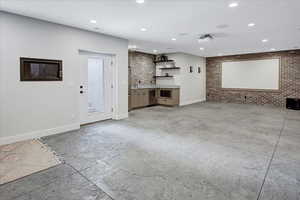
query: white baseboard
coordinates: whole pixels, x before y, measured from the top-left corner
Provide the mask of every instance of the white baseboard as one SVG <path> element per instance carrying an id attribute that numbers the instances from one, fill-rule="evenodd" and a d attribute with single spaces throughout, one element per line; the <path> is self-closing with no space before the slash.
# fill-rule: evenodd
<path id="1" fill-rule="evenodd" d="M 128 111 L 127 113 L 117 114 L 114 119 L 119 120 L 123 119 L 128 118 Z"/>
<path id="2" fill-rule="evenodd" d="M 180 106 L 183 106 L 192 104 L 206 101 L 206 99 L 198 99 L 196 100 L 188 101 L 180 103 Z"/>
<path id="3" fill-rule="evenodd" d="M 20 141 L 32 139 L 39 138 L 46 136 L 53 135 L 70 131 L 80 129 L 80 125 L 76 123 L 77 124 L 72 124 L 64 126 L 48 129 L 36 131 L 31 132 L 17 135 L 16 136 L 12 136 L 4 137 L 0 138 L 0 145 L 9 144 Z"/>

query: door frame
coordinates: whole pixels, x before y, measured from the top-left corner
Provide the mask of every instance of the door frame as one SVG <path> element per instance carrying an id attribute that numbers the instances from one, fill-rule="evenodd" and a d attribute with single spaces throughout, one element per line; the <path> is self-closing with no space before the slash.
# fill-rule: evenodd
<path id="1" fill-rule="evenodd" d="M 112 117 L 108 119 L 117 119 L 117 101 L 117 91 L 118 87 L 117 82 L 117 78 L 116 59 L 116 54 L 106 53 L 104 53 L 96 51 L 85 50 L 79 49 L 78 51 L 78 55 L 81 56 L 81 55 L 92 56 L 102 55 L 110 56 L 111 58 L 111 66 L 112 82 L 111 80 L 112 86 L 111 95 L 112 101 L 111 105 L 112 109 L 112 113 L 111 111 Z M 102 120 L 90 122 L 82 122 L 81 119 L 81 96 L 79 92 L 79 90 L 76 90 L 78 93 L 78 104 L 79 118 L 79 122 L 80 126 L 82 126 L 88 124 L 95 123 L 100 121 L 104 121 L 106 120 Z M 79 89 L 80 83 L 78 85 L 78 89 Z M 80 82 L 81 82 L 81 77 L 78 78 L 80 78 Z M 80 72 L 79 75 L 80 76 Z"/>

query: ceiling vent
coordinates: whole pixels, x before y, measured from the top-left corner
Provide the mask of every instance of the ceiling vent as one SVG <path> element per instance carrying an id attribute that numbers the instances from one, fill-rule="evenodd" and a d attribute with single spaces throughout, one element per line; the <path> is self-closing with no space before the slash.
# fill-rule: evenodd
<path id="1" fill-rule="evenodd" d="M 221 38 L 228 37 L 228 34 L 227 33 L 217 32 L 218 33 L 213 33 L 199 34 L 198 37 L 198 41 L 201 42 L 207 42 L 211 41 L 215 39 Z"/>
<path id="2" fill-rule="evenodd" d="M 201 35 L 198 39 L 199 42 L 207 42 L 212 40 L 215 38 L 210 34 L 205 34 Z"/>

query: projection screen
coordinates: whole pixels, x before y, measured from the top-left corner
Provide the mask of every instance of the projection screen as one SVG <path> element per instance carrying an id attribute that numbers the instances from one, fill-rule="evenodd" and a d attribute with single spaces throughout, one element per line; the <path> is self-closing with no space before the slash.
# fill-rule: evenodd
<path id="1" fill-rule="evenodd" d="M 222 64 L 222 88 L 239 89 L 254 89 L 261 90 L 265 89 L 274 90 L 279 90 L 280 66 L 280 58 L 275 59 L 253 60 L 244 61 L 224 62 Z"/>

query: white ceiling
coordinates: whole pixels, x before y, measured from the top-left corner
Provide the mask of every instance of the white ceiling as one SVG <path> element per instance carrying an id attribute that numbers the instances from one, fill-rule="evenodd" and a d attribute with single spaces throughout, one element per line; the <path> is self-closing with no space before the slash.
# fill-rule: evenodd
<path id="1" fill-rule="evenodd" d="M 2 10 L 49 21 L 72 26 L 88 30 L 100 32 L 128 39 L 131 45 L 136 45 L 139 50 L 153 53 L 154 48 L 158 50 L 158 53 L 179 52 L 184 52 L 202 56 L 216 56 L 220 54 L 225 55 L 270 51 L 271 47 L 277 50 L 283 50 L 300 48 L 300 0 L 195 0 L 145 0 L 145 4 L 138 4 L 133 0 L 0 0 Z M 198 43 L 197 38 L 202 33 L 216 33 L 218 37 L 213 41 L 202 43 Z M 228 4 L 234 2 L 239 2 L 239 6 L 234 8 L 229 8 Z M 246 25 L 253 22 L 257 25 L 251 28 Z M 97 24 L 90 24 L 91 19 L 97 20 Z M 270 39 L 266 44 L 261 41 L 265 38 Z M 139 30 L 144 27 L 148 29 L 145 33 Z M 200 47 L 205 47 L 204 51 L 200 51 Z M 171 38 L 176 38 L 176 41 L 172 41 Z M 100 30 L 95 30 L 96 26 Z"/>

